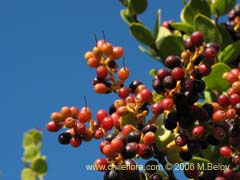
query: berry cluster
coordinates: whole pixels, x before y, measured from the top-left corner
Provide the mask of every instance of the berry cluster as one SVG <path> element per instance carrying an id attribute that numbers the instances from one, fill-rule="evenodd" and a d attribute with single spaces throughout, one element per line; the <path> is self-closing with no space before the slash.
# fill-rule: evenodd
<path id="1" fill-rule="evenodd" d="M 116 62 L 116 60 L 122 57 L 123 53 L 123 48 L 119 46 L 114 46 L 110 43 L 104 40 L 97 40 L 96 45 L 92 50 L 85 53 L 85 58 L 89 67 L 96 68 L 96 71 L 97 77 L 94 78 L 92 82 L 94 87 L 95 92 L 100 93 L 109 93 L 113 91 L 115 91 L 120 88 L 129 75 L 129 70 L 123 63 L 123 67 L 118 70 L 118 66 Z M 119 80 L 118 80 L 113 76 L 116 72 Z"/>
<path id="2" fill-rule="evenodd" d="M 170 55 L 165 60 L 166 69 L 162 68 L 157 70 L 152 82 L 153 92 L 149 89 L 139 80 L 134 80 L 127 87 L 125 82 L 129 75 L 129 70 L 124 66 L 118 70 L 116 60 L 123 56 L 123 49 L 118 46 L 113 46 L 104 40 L 97 41 L 93 50 L 86 53 L 85 58 L 90 67 L 96 68 L 97 77 L 92 80 L 95 92 L 103 94 L 113 92 L 117 93 L 117 98 L 107 111 L 103 109 L 98 110 L 94 121 L 90 108 L 86 105 L 80 109 L 76 107 L 63 106 L 59 112 L 52 112 L 51 121 L 47 123 L 47 130 L 54 133 L 62 128 L 67 129 L 57 137 L 61 144 L 70 144 L 74 147 L 80 146 L 83 141 L 89 141 L 93 139 L 101 139 L 99 148 L 104 157 L 97 159 L 94 163 L 96 170 L 103 171 L 105 180 L 132 179 L 145 179 L 154 180 L 163 178 L 156 169 L 148 169 L 147 166 L 157 166 L 159 162 L 164 166 L 167 162 L 171 163 L 189 161 L 196 155 L 201 157 L 201 152 L 210 148 L 217 149 L 217 153 L 221 154 L 225 163 L 230 163 L 232 168 L 222 171 L 211 171 L 195 169 L 185 170 L 185 174 L 188 178 L 199 179 L 209 177 L 230 179 L 239 177 L 240 153 L 239 154 L 240 134 L 240 69 L 236 68 L 224 74 L 224 78 L 232 85 L 225 94 L 220 95 L 217 102 L 207 103 L 200 102 L 205 88 L 205 83 L 202 78 L 211 74 L 211 66 L 216 61 L 219 45 L 214 42 L 205 43 L 202 32 L 194 32 L 184 40 L 185 49 L 180 56 Z M 147 161 L 144 172 L 137 168 L 136 158 L 141 158 Z M 175 180 L 172 170 L 165 170 L 170 179 Z M 160 137 L 167 132 L 170 138 L 163 141 Z M 172 158 L 172 151 L 177 158 Z M 118 79 L 114 78 L 117 72 Z M 219 163 L 217 159 L 214 163 Z"/>

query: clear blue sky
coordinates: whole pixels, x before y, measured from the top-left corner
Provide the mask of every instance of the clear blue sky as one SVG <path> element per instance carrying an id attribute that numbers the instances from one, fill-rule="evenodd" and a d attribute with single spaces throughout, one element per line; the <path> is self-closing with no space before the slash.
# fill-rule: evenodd
<path id="1" fill-rule="evenodd" d="M 88 68 L 83 56 L 86 51 L 92 48 L 95 42 L 93 34 L 97 33 L 101 38 L 101 30 L 105 31 L 107 39 L 115 45 L 121 45 L 125 50 L 126 65 L 131 69 L 130 80 L 141 79 L 150 87 L 152 78 L 148 75 L 148 70 L 152 68 L 159 68 L 161 65 L 138 50 L 137 43 L 129 34 L 128 26 L 121 20 L 119 12 L 122 7 L 118 1 L 108 1 L 90 0 L 84 1 L 74 0 L 70 1 L 62 0 L 41 1 L 31 0 L 6 0 L 0 2 L 0 78 L 1 86 L 0 95 L 1 129 L 0 168 L 1 174 L 0 179 L 9 180 L 15 180 L 20 179 L 20 173 L 23 166 L 21 158 L 23 152 L 22 145 L 22 137 L 24 132 L 34 127 L 43 128 L 49 119 L 51 112 L 57 111 L 64 105 L 75 105 L 79 107 L 83 106 L 83 96 L 85 95 L 93 112 L 103 108 L 107 109 L 115 97 L 95 94 L 92 89 L 91 80 L 95 75 L 95 70 Z M 81 147 L 77 149 L 60 145 L 57 141 L 58 132 L 53 134 L 43 131 L 44 136 L 42 152 L 47 158 L 49 169 L 45 180 L 86 179 L 101 179 L 102 173 L 85 170 L 85 165 L 93 163 L 95 159 L 102 156 L 99 152 L 98 146 L 99 142 L 83 143 Z M 183 6 L 182 0 L 166 1 L 155 1 L 150 1 L 148 11 L 141 18 L 151 27 L 153 27 L 157 9 L 162 8 L 162 20 L 174 19 L 178 21 L 180 10 Z"/>

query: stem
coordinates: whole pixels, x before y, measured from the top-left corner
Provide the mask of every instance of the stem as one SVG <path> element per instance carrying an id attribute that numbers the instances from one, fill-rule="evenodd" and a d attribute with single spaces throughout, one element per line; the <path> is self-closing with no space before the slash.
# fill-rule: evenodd
<path id="1" fill-rule="evenodd" d="M 219 17 L 218 15 L 215 15 L 214 20 L 214 24 L 217 25 L 218 25 L 218 21 Z"/>
<path id="2" fill-rule="evenodd" d="M 168 163 L 165 159 L 164 156 L 164 154 L 160 151 L 155 143 L 154 142 L 153 146 L 156 157 L 156 158 L 159 162 L 160 163 L 161 163 L 164 169 L 168 175 L 169 177 L 169 179 L 173 180 L 177 180 L 177 178 L 176 178 L 172 169 L 171 170 L 167 168 L 166 167 Z"/>

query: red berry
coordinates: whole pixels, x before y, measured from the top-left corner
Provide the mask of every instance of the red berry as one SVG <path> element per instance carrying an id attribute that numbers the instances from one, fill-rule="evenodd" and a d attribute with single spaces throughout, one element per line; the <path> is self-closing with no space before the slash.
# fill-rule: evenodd
<path id="1" fill-rule="evenodd" d="M 172 98 L 169 98 L 168 97 L 164 98 L 161 102 L 161 104 L 164 110 L 171 110 L 173 108 L 174 104 L 174 102 Z"/>
<path id="2" fill-rule="evenodd" d="M 101 123 L 104 118 L 107 117 L 108 117 L 108 112 L 102 109 L 98 110 L 98 112 L 96 114 L 96 118 L 99 123 Z"/>
<path id="3" fill-rule="evenodd" d="M 202 76 L 208 76 L 211 72 L 211 67 L 207 64 L 199 64 L 197 68 L 197 69 L 200 73 Z"/>
<path id="4" fill-rule="evenodd" d="M 174 67 L 176 68 L 172 69 L 171 73 L 172 77 L 176 80 L 180 80 L 183 79 L 185 74 L 183 68 L 178 67 Z"/>
<path id="5" fill-rule="evenodd" d="M 187 140 L 186 136 L 182 135 L 178 135 L 177 137 L 176 135 L 175 142 L 177 146 L 182 146 L 186 145 L 187 141 Z"/>
<path id="6" fill-rule="evenodd" d="M 232 149 L 231 148 L 227 146 L 224 146 L 220 148 L 220 153 L 223 157 L 227 158 L 231 157 L 232 153 Z"/>
<path id="7" fill-rule="evenodd" d="M 72 137 L 70 141 L 70 143 L 72 146 L 73 147 L 79 147 L 80 146 L 82 142 L 82 138 L 80 136 L 76 135 Z"/>
<path id="8" fill-rule="evenodd" d="M 162 106 L 162 103 L 161 102 L 157 102 L 151 106 L 151 109 L 153 113 L 157 115 L 161 114 L 164 110 Z"/>
<path id="9" fill-rule="evenodd" d="M 201 125 L 197 125 L 199 126 L 195 126 L 192 131 L 192 135 L 197 138 L 200 138 L 204 135 L 205 131 L 205 127 Z"/>
<path id="10" fill-rule="evenodd" d="M 240 92 L 240 81 L 235 81 L 232 85 L 233 90 L 239 94 Z"/>
<path id="11" fill-rule="evenodd" d="M 114 123 L 114 127 L 118 130 L 121 130 L 120 123 L 120 118 L 118 114 L 117 113 L 113 113 L 112 115 L 111 113 L 111 118 L 112 118 Z"/>
<path id="12" fill-rule="evenodd" d="M 226 113 L 226 118 L 229 119 L 234 119 L 237 114 L 236 110 L 233 108 L 231 108 L 227 110 Z"/>
<path id="13" fill-rule="evenodd" d="M 142 101 L 145 102 L 152 102 L 153 100 L 153 96 L 152 92 L 148 89 L 144 89 L 140 92 L 142 99 Z"/>
<path id="14" fill-rule="evenodd" d="M 230 96 L 229 98 L 230 104 L 234 106 L 235 104 L 240 103 L 240 95 L 239 95 L 235 93 L 231 95 Z"/>
<path id="15" fill-rule="evenodd" d="M 96 57 L 92 57 L 88 59 L 87 62 L 88 66 L 94 68 L 98 67 L 100 62 L 100 59 L 97 59 Z"/>
<path id="16" fill-rule="evenodd" d="M 83 134 L 85 132 L 86 128 L 85 124 L 81 122 L 77 122 L 74 127 L 74 130 L 75 134 Z"/>
<path id="17" fill-rule="evenodd" d="M 129 95 L 130 92 L 128 88 L 127 87 L 123 87 L 119 89 L 118 93 L 119 97 L 124 99 L 125 98 Z"/>
<path id="18" fill-rule="evenodd" d="M 215 48 L 213 47 L 208 47 L 210 48 L 206 48 L 203 54 L 204 56 L 207 60 L 211 60 L 215 58 L 217 54 L 217 52 Z"/>
<path id="19" fill-rule="evenodd" d="M 235 154 L 237 155 L 234 155 L 233 159 L 232 157 L 232 162 L 237 165 L 240 165 L 240 154 Z"/>
<path id="20" fill-rule="evenodd" d="M 161 80 L 168 75 L 170 75 L 170 72 L 168 70 L 161 68 L 163 69 L 159 69 L 156 74 L 158 79 Z M 180 59 L 180 61 L 181 61 L 181 60 Z M 165 63 L 166 63 L 166 62 L 165 61 Z"/>
<path id="21" fill-rule="evenodd" d="M 87 128 L 83 134 L 83 140 L 87 142 L 89 142 L 93 137 L 93 132 L 90 130 L 88 129 Z"/>
<path id="22" fill-rule="evenodd" d="M 103 83 L 98 83 L 94 85 L 94 89 L 96 93 L 102 94 L 107 92 L 109 88 Z"/>
<path id="23" fill-rule="evenodd" d="M 112 148 L 111 144 L 106 144 L 103 148 L 103 154 L 107 157 L 113 156 L 115 153 L 114 149 Z"/>
<path id="24" fill-rule="evenodd" d="M 102 129 L 100 128 L 96 130 L 95 130 L 93 135 L 95 139 L 100 139 L 104 137 L 104 134 Z"/>
<path id="25" fill-rule="evenodd" d="M 191 41 L 193 45 L 198 47 L 198 46 L 202 45 L 204 39 L 203 38 L 203 34 L 201 32 L 197 31 L 198 32 L 193 32 L 191 35 Z"/>
<path id="26" fill-rule="evenodd" d="M 89 121 L 90 120 L 92 115 L 91 111 L 89 107 L 84 107 L 79 111 L 78 118 L 79 122 L 85 123 Z"/>
<path id="27" fill-rule="evenodd" d="M 103 158 L 98 158 L 96 161 L 95 159 L 94 166 L 97 171 L 107 171 L 107 168 L 109 164 L 107 160 Z"/>
<path id="28" fill-rule="evenodd" d="M 121 138 L 114 138 L 111 142 L 111 146 L 113 150 L 114 151 L 119 153 L 123 151 L 124 147 L 124 144 Z"/>
<path id="29" fill-rule="evenodd" d="M 154 143 L 155 139 L 155 133 L 151 132 L 147 132 L 144 136 L 143 139 L 144 144 L 148 145 L 152 145 Z"/>
<path id="30" fill-rule="evenodd" d="M 226 107 L 230 104 L 228 96 L 221 94 L 218 98 L 218 102 L 222 107 Z"/>
<path id="31" fill-rule="evenodd" d="M 61 126 L 55 121 L 49 121 L 46 125 L 47 130 L 50 132 L 57 132 L 60 128 L 61 130 Z"/>
<path id="32" fill-rule="evenodd" d="M 131 125 L 128 124 L 126 125 L 122 128 L 122 134 L 127 137 L 127 136 L 130 132 L 134 130 L 134 127 Z"/>
<path id="33" fill-rule="evenodd" d="M 106 78 L 108 74 L 108 70 L 106 66 L 102 65 L 101 65 L 97 67 L 96 72 L 98 77 L 101 78 Z"/>
<path id="34" fill-rule="evenodd" d="M 99 146 L 101 152 L 103 153 L 103 149 L 105 145 L 110 144 L 110 142 L 105 140 L 101 142 Z"/>
<path id="35" fill-rule="evenodd" d="M 101 125 L 102 123 L 102 128 L 106 130 L 111 130 L 114 124 L 113 123 L 113 119 L 110 117 L 106 117 L 102 120 L 102 121 Z"/>

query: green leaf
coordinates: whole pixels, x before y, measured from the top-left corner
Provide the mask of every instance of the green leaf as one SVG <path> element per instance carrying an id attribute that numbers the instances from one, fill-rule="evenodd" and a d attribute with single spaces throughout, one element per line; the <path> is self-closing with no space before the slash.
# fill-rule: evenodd
<path id="1" fill-rule="evenodd" d="M 119 0 L 122 4 L 123 6 L 127 7 L 128 3 L 128 0 Z"/>
<path id="2" fill-rule="evenodd" d="M 226 72 L 230 71 L 232 69 L 229 66 L 223 63 L 217 63 L 212 66 L 212 70 L 211 74 L 203 78 L 206 84 L 206 89 L 209 90 L 215 90 L 219 92 L 222 92 L 226 90 L 230 85 L 227 81 L 222 78 L 223 74 Z"/>
<path id="3" fill-rule="evenodd" d="M 221 44 L 221 36 L 217 28 L 212 22 L 209 18 L 201 14 L 198 14 L 195 18 L 194 25 L 195 23 L 195 30 L 197 31 L 201 31 L 203 33 L 204 37 L 204 41 L 207 42 L 219 42 L 217 43 Z"/>
<path id="4" fill-rule="evenodd" d="M 225 47 L 233 42 L 232 38 L 230 34 L 226 29 L 224 24 L 221 24 L 217 26 L 218 29 L 220 33 L 222 39 L 222 43 L 221 44 L 220 49 L 224 49 Z"/>
<path id="5" fill-rule="evenodd" d="M 158 53 L 157 55 L 156 52 L 153 50 L 152 49 L 148 50 L 142 46 L 138 46 L 139 49 L 144 53 L 157 60 L 158 61 L 162 60 L 160 59 L 162 58 L 158 57 Z"/>
<path id="6" fill-rule="evenodd" d="M 146 0 L 129 0 L 128 7 L 130 10 L 130 12 L 133 12 L 133 14 L 139 14 L 143 13 L 146 9 L 148 5 L 148 1 Z"/>
<path id="7" fill-rule="evenodd" d="M 157 71 L 156 69 L 150 69 L 149 74 L 154 77 L 156 75 Z"/>
<path id="8" fill-rule="evenodd" d="M 32 170 L 33 169 L 28 168 L 24 168 L 21 173 L 21 180 L 37 180 L 37 176 L 36 175 Z"/>
<path id="9" fill-rule="evenodd" d="M 225 63 L 227 64 L 235 60 L 240 54 L 240 40 L 236 41 L 234 43 L 230 44 L 220 53 L 218 57 L 220 61 Z"/>
<path id="10" fill-rule="evenodd" d="M 32 170 L 37 173 L 40 174 L 44 174 L 46 173 L 48 168 L 47 165 L 46 161 L 44 157 L 40 157 L 38 158 L 37 158 L 33 161 L 32 166 Z"/>
<path id="11" fill-rule="evenodd" d="M 236 2 L 236 0 L 214 0 L 211 6 L 211 10 L 213 14 L 215 14 L 219 16 L 221 16 L 229 12 L 234 6 Z"/>
<path id="12" fill-rule="evenodd" d="M 146 45 L 151 46 L 154 44 L 155 40 L 154 36 L 153 35 L 149 29 L 147 27 L 140 23 L 132 23 L 130 26 L 130 32 L 134 37 L 136 40 Z"/>
<path id="13" fill-rule="evenodd" d="M 170 35 L 163 38 L 159 41 L 157 43 L 157 48 L 159 52 L 159 56 L 163 59 L 170 55 L 176 55 L 180 56 L 182 51 L 184 50 L 184 46 L 183 39 L 181 37 L 174 35 Z"/>
<path id="14" fill-rule="evenodd" d="M 128 9 L 122 9 L 120 12 L 121 17 L 129 26 L 133 21 L 134 23 L 134 20 L 130 14 L 129 13 Z"/>
<path id="15" fill-rule="evenodd" d="M 39 131 L 35 129 L 33 129 L 29 131 L 29 134 L 31 134 L 33 138 L 35 143 L 38 143 L 42 141 L 42 133 Z"/>
<path id="16" fill-rule="evenodd" d="M 26 148 L 30 145 L 34 144 L 34 139 L 32 135 L 28 133 L 25 133 L 23 139 L 23 147 Z"/>
<path id="17" fill-rule="evenodd" d="M 34 161 L 32 160 L 40 155 L 40 149 L 36 146 L 32 144 L 33 145 L 30 145 L 26 147 L 23 155 L 23 159 L 25 162 L 29 162 Z"/>
<path id="18" fill-rule="evenodd" d="M 211 92 L 209 91 L 204 91 L 204 98 L 207 103 L 213 102 L 212 101 Z"/>
<path id="19" fill-rule="evenodd" d="M 158 45 L 158 43 L 164 38 L 172 34 L 168 29 L 162 26 L 160 27 L 159 28 L 157 36 L 156 41 L 155 40 L 157 47 Z"/>
<path id="20" fill-rule="evenodd" d="M 161 26 L 161 10 L 159 9 L 158 8 L 156 20 L 155 22 L 154 33 L 155 39 L 158 35 L 158 33 Z"/>
<path id="21" fill-rule="evenodd" d="M 190 25 L 192 25 L 194 22 L 194 17 L 198 14 L 200 13 L 208 17 L 210 17 L 211 13 L 210 12 L 210 7 L 206 0 L 190 0 L 187 4 L 183 9 L 181 12 L 180 19 L 181 17 L 181 21 Z"/>
<path id="22" fill-rule="evenodd" d="M 185 23 L 179 22 L 175 22 L 171 23 L 171 26 L 177 30 L 181 31 L 187 34 L 190 34 L 195 31 L 194 30 L 193 26 L 190 25 Z"/>

